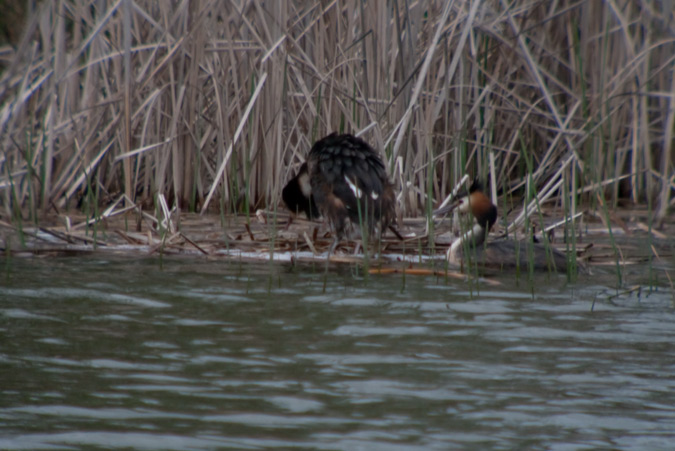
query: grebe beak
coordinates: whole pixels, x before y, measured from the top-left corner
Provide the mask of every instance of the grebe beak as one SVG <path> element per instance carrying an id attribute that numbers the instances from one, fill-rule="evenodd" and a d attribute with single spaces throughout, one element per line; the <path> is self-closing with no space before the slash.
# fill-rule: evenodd
<path id="1" fill-rule="evenodd" d="M 450 203 L 450 204 L 436 210 L 431 213 L 435 216 L 440 216 L 449 213 L 454 210 L 462 204 L 464 199 L 463 198 L 459 198 Z"/>

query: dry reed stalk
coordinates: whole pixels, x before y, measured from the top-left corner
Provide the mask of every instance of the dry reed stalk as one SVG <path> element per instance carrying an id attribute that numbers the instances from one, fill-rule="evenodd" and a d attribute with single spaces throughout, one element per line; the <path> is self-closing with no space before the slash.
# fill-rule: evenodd
<path id="1" fill-rule="evenodd" d="M 283 185 L 292 176 L 315 140 L 332 131 L 359 133 L 383 152 L 399 190 L 401 216 L 419 216 L 429 207 L 428 199 L 441 200 L 465 173 L 492 181 L 494 197 L 497 187 L 507 194 L 522 190 L 528 171 L 524 155 L 534 163 L 528 178 L 542 199 L 562 196 L 562 183 L 572 183 L 570 218 L 578 208 L 577 186 L 596 187 L 584 199 L 614 206 L 619 197 L 654 201 L 657 222 L 666 220 L 673 195 L 673 132 L 675 120 L 675 42 L 671 11 L 666 6 L 582 0 L 569 4 L 489 1 L 372 2 L 337 0 L 328 2 L 207 0 L 185 3 L 122 0 L 91 3 L 80 0 L 46 0 L 27 12 L 25 31 L 15 47 L 2 47 L 0 86 L 0 215 L 11 219 L 21 210 L 72 207 L 88 186 L 102 192 L 99 203 L 123 193 L 136 204 L 153 205 L 157 194 L 164 194 L 168 205 L 205 212 L 219 205 L 234 213 L 277 205 Z"/>

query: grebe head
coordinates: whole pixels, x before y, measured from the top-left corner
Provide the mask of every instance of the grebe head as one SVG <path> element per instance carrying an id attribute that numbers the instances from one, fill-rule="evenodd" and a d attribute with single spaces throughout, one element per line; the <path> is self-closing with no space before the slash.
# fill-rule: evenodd
<path id="1" fill-rule="evenodd" d="M 495 223 L 497 218 L 497 208 L 483 191 L 482 185 L 479 180 L 474 180 L 468 191 L 460 192 L 454 202 L 449 205 L 434 212 L 435 216 L 447 213 L 455 209 L 462 213 L 471 213 L 476 219 L 479 225 L 488 232 Z"/>
<path id="2" fill-rule="evenodd" d="M 497 208 L 483 191 L 482 184 L 476 179 L 469 189 L 469 193 L 458 200 L 459 205 L 458 207 L 460 212 L 471 212 L 479 224 L 485 229 L 489 231 L 496 221 L 497 217 Z"/>
<path id="3" fill-rule="evenodd" d="M 296 176 L 288 182 L 282 191 L 282 199 L 292 213 L 296 214 L 303 211 L 309 220 L 318 218 L 320 214 L 313 198 L 311 188 L 310 179 L 307 164 L 305 161 L 301 166 Z"/>

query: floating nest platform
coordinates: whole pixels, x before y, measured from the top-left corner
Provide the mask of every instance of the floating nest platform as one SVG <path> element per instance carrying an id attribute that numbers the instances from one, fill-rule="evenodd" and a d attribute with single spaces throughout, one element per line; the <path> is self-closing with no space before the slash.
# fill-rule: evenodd
<path id="1" fill-rule="evenodd" d="M 426 218 L 406 218 L 399 222 L 398 229 L 404 241 L 388 231 L 379 243 L 370 243 L 365 254 L 362 240 L 342 240 L 336 250 L 328 255 L 333 238 L 325 223 L 293 218 L 285 212 L 260 210 L 250 215 L 203 215 L 164 210 L 157 217 L 134 206 L 116 209 L 114 204 L 96 218 L 86 217 L 79 211 L 40 219 L 40 225 L 25 222 L 0 220 L 0 246 L 4 255 L 21 256 L 46 256 L 79 255 L 97 252 L 131 256 L 172 255 L 188 255 L 240 261 L 273 261 L 295 263 L 327 262 L 334 263 L 365 264 L 379 272 L 414 272 L 424 266 L 424 273 L 440 271 L 447 275 L 445 252 L 456 235 L 451 232 L 451 219 L 436 220 L 432 232 L 428 231 Z M 647 210 L 627 209 L 611 212 L 611 229 L 602 216 L 587 212 L 577 222 L 576 247 L 579 261 L 586 266 L 615 266 L 618 258 L 621 264 L 637 264 L 651 260 L 672 270 L 674 261 L 672 220 L 663 231 L 651 230 L 646 224 Z M 566 244 L 554 236 L 552 242 L 554 247 L 564 251 Z M 553 224 L 557 218 L 544 214 L 543 221 Z M 499 236 L 501 229 L 498 225 L 490 236 Z"/>

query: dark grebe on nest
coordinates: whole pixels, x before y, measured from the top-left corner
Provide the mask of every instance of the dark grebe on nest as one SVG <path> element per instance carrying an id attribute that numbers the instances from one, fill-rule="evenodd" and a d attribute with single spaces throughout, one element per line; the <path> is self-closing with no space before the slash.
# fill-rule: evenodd
<path id="1" fill-rule="evenodd" d="M 341 238 L 355 231 L 365 230 L 369 237 L 377 230 L 378 236 L 395 220 L 395 195 L 392 183 L 388 179 L 385 167 L 377 152 L 363 140 L 348 134 L 338 135 L 334 133 L 321 139 L 315 143 L 309 153 L 306 164 L 302 166 L 297 176 L 286 185 L 282 194 L 284 201 L 290 209 L 304 211 L 315 218 L 312 205 L 328 220 L 335 235 L 335 242 L 330 250 L 335 247 Z M 311 189 L 308 196 L 307 180 Z"/>
<path id="2" fill-rule="evenodd" d="M 481 184 L 475 180 L 467 193 L 451 204 L 434 212 L 435 216 L 444 214 L 457 208 L 459 212 L 472 214 L 477 222 L 472 229 L 453 242 L 447 252 L 447 258 L 449 262 L 460 265 L 467 262 L 465 251 L 470 251 L 470 261 L 483 267 L 504 268 L 512 268 L 519 267 L 527 270 L 531 264 L 534 270 L 548 270 L 566 272 L 568 265 L 568 260 L 566 255 L 549 245 L 532 242 L 517 241 L 505 238 L 486 242 L 487 235 L 497 219 L 497 208 L 484 193 Z"/>

